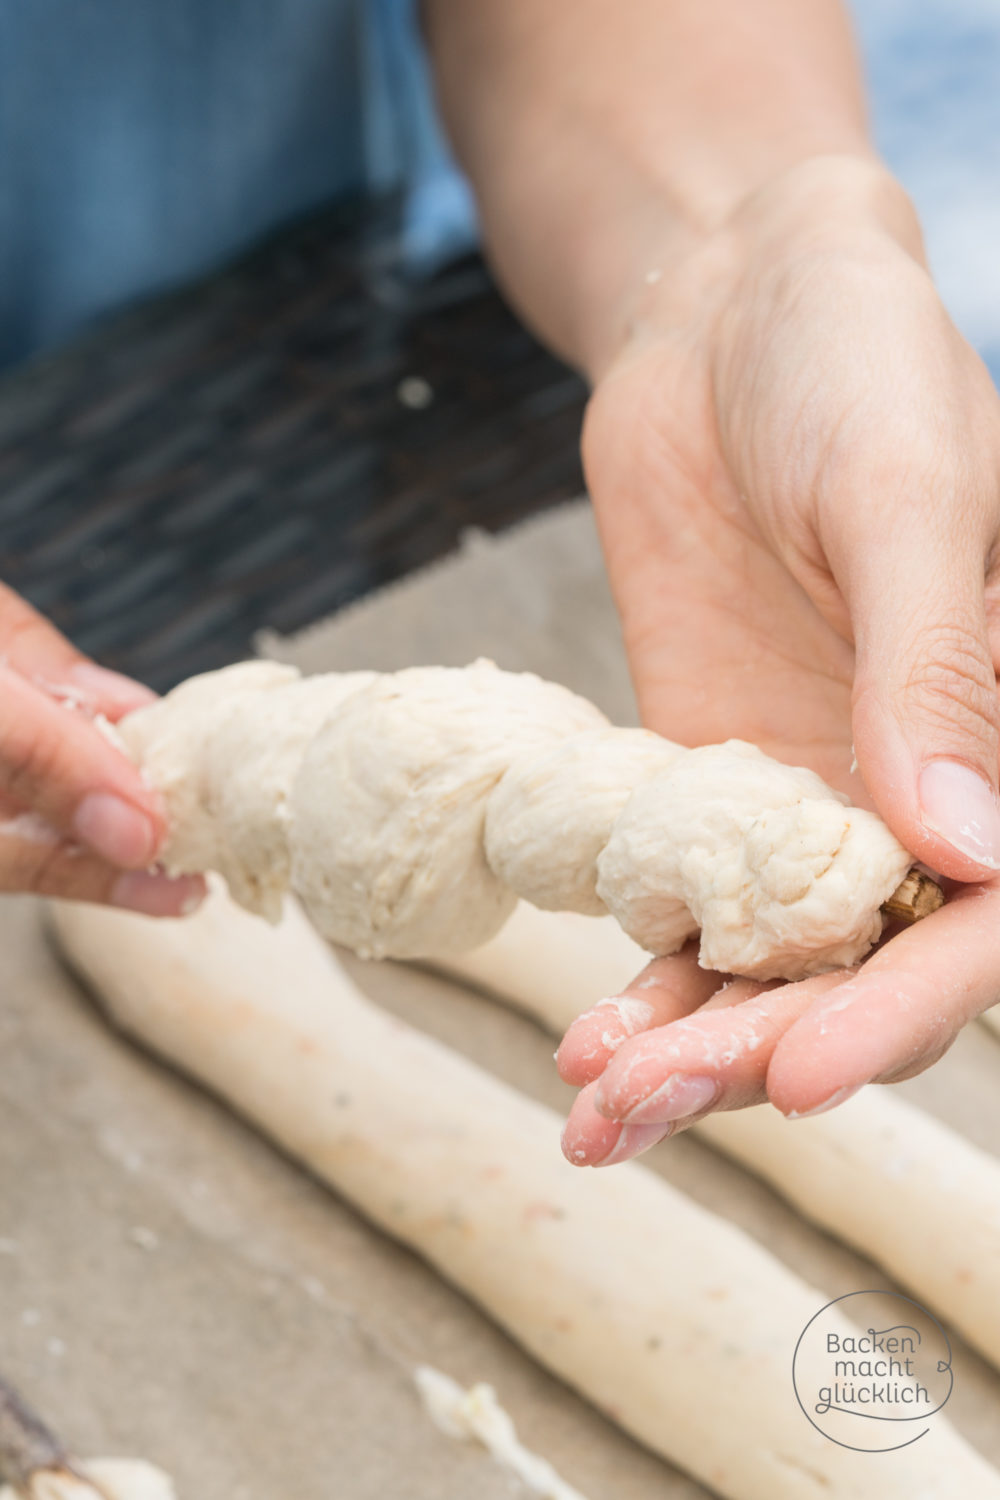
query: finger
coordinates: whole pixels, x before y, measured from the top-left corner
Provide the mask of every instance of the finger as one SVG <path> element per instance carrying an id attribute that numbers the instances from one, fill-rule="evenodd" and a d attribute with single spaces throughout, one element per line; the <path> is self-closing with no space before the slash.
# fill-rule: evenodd
<path id="1" fill-rule="evenodd" d="M 567 1160 L 578 1166 L 610 1166 L 638 1155 L 671 1134 L 674 1127 L 667 1125 L 651 1127 L 625 1126 L 602 1117 L 593 1107 L 593 1095 L 597 1084 L 590 1084 L 580 1092 L 570 1112 L 562 1138 L 562 1150 Z"/>
<path id="2" fill-rule="evenodd" d="M 60 836 L 57 830 L 32 811 L 11 813 L 6 808 L 0 817 L 0 892 L 28 892 L 51 897 L 97 902 L 155 916 L 183 916 L 195 911 L 205 893 L 204 882 L 196 876 L 172 879 L 156 871 L 122 871 Z"/>
<path id="3" fill-rule="evenodd" d="M 765 1101 L 768 1063 L 777 1043 L 791 1025 L 815 1003 L 816 997 L 837 982 L 834 976 L 823 977 L 769 989 L 749 980 L 736 980 L 697 1013 L 626 1043 L 608 1066 L 595 1091 L 592 1104 L 598 1113 L 631 1126 L 649 1127 L 689 1119 L 712 1110 L 742 1108 Z"/>
<path id="4" fill-rule="evenodd" d="M 144 868 L 152 863 L 166 828 L 158 797 L 144 784 L 136 767 L 85 719 L 66 710 L 8 667 L 0 667 L 0 792 L 22 806 L 32 808 L 70 838 L 83 844 L 111 863 L 127 868 Z"/>
<path id="5" fill-rule="evenodd" d="M 610 1059 L 630 1037 L 672 1021 L 693 1011 L 718 989 L 722 976 L 698 967 L 697 944 L 691 943 L 675 956 L 655 959 L 618 995 L 604 1000 L 578 1017 L 568 1029 L 556 1054 L 557 1068 L 564 1081 L 580 1087 L 600 1076 Z"/>
<path id="6" fill-rule="evenodd" d="M 930 516 L 918 505 L 887 541 L 885 535 L 855 537 L 842 584 L 851 614 L 857 653 L 853 714 L 854 745 L 859 768 L 878 811 L 904 845 L 929 866 L 957 880 L 977 880 L 1000 868 L 1000 804 L 997 797 L 998 745 L 998 698 L 985 606 L 985 558 L 991 539 L 992 519 L 970 493 L 961 513 L 945 504 Z"/>
<path id="7" fill-rule="evenodd" d="M 148 688 L 122 675 L 97 665 L 84 656 L 48 621 L 12 590 L 0 583 L 0 653 L 5 664 L 43 691 L 90 714 L 100 713 L 112 721 L 156 699 Z"/>
<path id="8" fill-rule="evenodd" d="M 1000 999 L 1000 975 L 997 964 L 997 932 L 1000 928 L 1000 881 L 960 889 L 939 912 L 900 933 L 792 1025 L 774 1049 L 766 1080 L 769 1098 L 784 1114 L 796 1117 L 817 1114 L 846 1099 L 865 1083 L 896 1081 L 921 1071 L 940 1056 L 966 1022 Z"/>

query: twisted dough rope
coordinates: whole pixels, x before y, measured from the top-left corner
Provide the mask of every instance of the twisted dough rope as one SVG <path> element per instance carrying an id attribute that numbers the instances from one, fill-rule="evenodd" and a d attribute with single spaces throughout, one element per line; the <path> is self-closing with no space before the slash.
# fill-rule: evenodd
<path id="1" fill-rule="evenodd" d="M 421 958 L 480 946 L 501 929 L 520 896 L 543 909 L 599 914 L 610 910 L 630 937 L 652 953 L 669 954 L 700 930 L 702 966 L 762 978 L 795 978 L 856 963 L 881 935 L 883 903 L 893 900 L 913 859 L 875 815 L 853 807 L 810 771 L 781 765 L 741 740 L 689 751 L 646 730 L 613 728 L 595 706 L 562 687 L 479 660 L 465 669 L 414 668 L 387 675 L 362 672 L 301 678 L 294 667 L 252 661 L 192 679 L 118 725 L 126 748 L 166 799 L 171 830 L 164 861 L 172 872 L 220 871 L 238 903 L 276 922 L 288 886 L 300 896 L 321 933 L 367 957 Z"/>

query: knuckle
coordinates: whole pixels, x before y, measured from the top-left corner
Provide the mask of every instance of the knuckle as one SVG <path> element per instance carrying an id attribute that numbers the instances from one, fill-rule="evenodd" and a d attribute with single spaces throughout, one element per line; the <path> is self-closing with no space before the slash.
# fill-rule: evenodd
<path id="1" fill-rule="evenodd" d="M 916 709 L 927 722 L 952 733 L 971 734 L 992 744 L 1000 727 L 996 674 L 977 634 L 954 625 L 923 633 L 921 658 L 912 665 L 903 683 L 905 699 L 910 710 Z"/>
<path id="2" fill-rule="evenodd" d="M 894 1084 L 907 1081 L 918 1076 L 938 1063 L 952 1047 L 958 1036 L 958 1027 L 947 1035 L 936 1040 L 915 1058 L 911 1058 L 881 1075 L 876 1081 L 882 1084 Z"/>
<path id="3" fill-rule="evenodd" d="M 29 643 L 35 638 L 44 634 L 45 626 L 41 619 L 21 600 L 17 598 L 16 605 L 9 606 L 3 622 L 5 643 L 8 654 Z"/>
<path id="4" fill-rule="evenodd" d="M 41 792 L 59 783 L 62 778 L 63 749 L 57 735 L 29 730 L 13 737 L 4 748 L 4 761 L 2 775 L 4 791 L 19 802 L 30 804 L 36 800 Z"/>
<path id="5" fill-rule="evenodd" d="M 61 856 L 65 858 L 64 846 L 53 844 L 30 854 L 25 861 L 23 873 L 24 882 L 23 889 L 40 895 L 56 893 L 52 886 L 58 884 L 58 873 L 61 861 Z"/>
<path id="6" fill-rule="evenodd" d="M 0 890 L 41 896 L 102 902 L 107 900 L 117 873 L 98 860 L 67 841 L 54 841 L 48 845 L 11 839 L 11 849 L 0 862 Z"/>
<path id="7" fill-rule="evenodd" d="M 51 868 L 57 847 L 57 841 L 45 842 L 40 840 L 20 838 L 6 831 L 0 849 L 0 889 L 8 892 L 41 893 L 47 873 Z"/>

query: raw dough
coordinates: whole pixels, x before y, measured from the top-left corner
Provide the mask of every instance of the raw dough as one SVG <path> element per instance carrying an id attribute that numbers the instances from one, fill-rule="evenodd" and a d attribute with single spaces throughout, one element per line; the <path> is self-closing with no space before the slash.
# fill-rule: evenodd
<path id="1" fill-rule="evenodd" d="M 101 1487 L 101 1500 L 106 1494 L 107 1500 L 176 1500 L 175 1490 L 170 1480 L 162 1471 L 143 1461 L 117 1458 L 88 1460 L 84 1467 L 88 1476 Z M 81 1482 L 60 1479 L 44 1486 L 41 1480 L 36 1487 L 37 1495 L 33 1493 L 32 1500 L 95 1500 L 95 1491 L 91 1486 Z M 0 1485 L 0 1500 L 19 1500 L 13 1489 Z"/>
<path id="2" fill-rule="evenodd" d="M 322 933 L 366 956 L 420 957 L 477 947 L 501 929 L 520 895 L 541 906 L 593 913 L 610 909 L 627 932 L 652 952 L 670 953 L 699 929 L 704 966 L 761 977 L 796 978 L 858 961 L 882 932 L 880 908 L 910 869 L 911 857 L 875 815 L 849 807 L 811 772 L 783 766 L 741 741 L 689 751 L 642 730 L 613 729 L 594 706 L 560 686 L 480 660 L 467 668 L 414 668 L 391 674 L 360 673 L 299 679 L 292 667 L 250 662 L 193 679 L 118 725 L 124 744 L 167 801 L 171 832 L 163 860 L 172 871 L 219 870 L 240 903 L 275 920 L 289 882 Z"/>
<path id="3" fill-rule="evenodd" d="M 512 1419 L 499 1403 L 496 1392 L 489 1384 L 479 1383 L 466 1390 L 448 1376 L 429 1366 L 419 1366 L 413 1374 L 417 1388 L 433 1421 L 447 1435 L 460 1440 L 476 1440 L 484 1446 L 495 1460 L 541 1500 L 584 1500 L 583 1495 L 563 1480 L 548 1461 L 524 1447 L 518 1438 Z"/>
<path id="4" fill-rule="evenodd" d="M 789 1122 L 770 1106 L 710 1115 L 692 1128 L 703 1139 L 765 1179 L 809 1219 L 879 1263 L 922 1302 L 952 1323 L 975 1348 L 1000 1369 L 1000 1162 L 886 1087 L 870 1087 L 831 1113 Z M 544 913 L 522 905 L 498 937 L 479 951 L 436 961 L 434 966 L 511 1001 L 559 1035 L 579 1013 L 622 989 L 641 970 L 647 956 L 608 921 Z M 1000 1024 L 1000 1009 L 985 1014 Z"/>
<path id="5" fill-rule="evenodd" d="M 878 1456 L 854 1453 L 827 1441 L 803 1418 L 789 1388 L 790 1355 L 799 1334 L 828 1297 L 798 1279 L 748 1236 L 697 1206 L 638 1165 L 585 1174 L 565 1163 L 558 1150 L 559 1117 L 365 1002 L 304 918 L 292 909 L 276 930 L 253 920 L 220 896 L 187 922 L 161 922 L 94 906 L 64 904 L 53 909 L 56 935 L 68 960 L 99 994 L 115 1023 L 216 1090 L 385 1230 L 424 1256 L 555 1372 L 646 1444 L 733 1500 L 1000 1500 L 1000 1477 L 939 1415 L 918 1445 Z"/>
<path id="6" fill-rule="evenodd" d="M 280 920 L 283 899 L 291 878 L 290 833 L 292 822 L 290 791 L 307 750 L 322 727 L 345 700 L 375 679 L 373 673 L 357 672 L 281 682 L 280 711 L 276 713 L 268 691 L 245 696 L 229 717 L 224 717 L 210 741 L 214 764 L 209 780 L 219 790 L 214 820 L 229 835 L 218 868 L 226 878 L 236 901 L 274 921 Z"/>
<path id="7" fill-rule="evenodd" d="M 513 763 L 488 801 L 485 838 L 488 862 L 500 878 L 534 906 L 544 909 L 603 916 L 608 909 L 597 892 L 597 864 L 618 818 L 635 787 L 664 771 L 685 753 L 682 748 L 645 729 L 604 728 L 563 741 L 542 754 Z M 692 927 L 686 910 L 677 930 L 682 942 Z"/>
<path id="8" fill-rule="evenodd" d="M 531 757 L 554 742 L 607 723 L 595 707 L 565 689 L 528 674 L 503 673 L 484 661 L 467 669 L 417 668 L 381 676 L 345 704 L 308 748 L 292 789 L 292 883 L 320 931 L 366 956 L 420 954 L 476 946 L 498 931 L 515 906 L 518 895 L 489 867 L 483 845 L 487 800 L 508 767 L 520 757 Z"/>
<path id="9" fill-rule="evenodd" d="M 598 861 L 597 891 L 626 932 L 651 953 L 673 953 L 694 930 L 702 932 L 700 961 L 705 968 L 765 978 L 796 977 L 855 964 L 881 935 L 880 905 L 910 869 L 912 859 L 875 815 L 849 806 L 811 771 L 782 765 L 745 742 L 733 741 L 684 753 L 662 774 L 635 789 Z M 677 932 L 676 905 L 690 913 L 687 931 Z"/>

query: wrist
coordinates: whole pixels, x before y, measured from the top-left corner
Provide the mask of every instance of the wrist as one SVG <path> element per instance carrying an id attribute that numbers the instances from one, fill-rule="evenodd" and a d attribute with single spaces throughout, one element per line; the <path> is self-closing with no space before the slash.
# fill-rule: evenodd
<path id="1" fill-rule="evenodd" d="M 810 157 L 758 184 L 714 221 L 704 206 L 692 201 L 679 213 L 676 204 L 645 216 L 634 232 L 618 236 L 618 250 L 602 252 L 605 266 L 615 259 L 619 279 L 590 277 L 591 296 L 582 293 L 577 326 L 579 362 L 593 385 L 614 365 L 654 337 L 694 327 L 702 329 L 755 275 L 755 269 L 806 262 L 835 252 L 843 256 L 869 254 L 872 247 L 892 245 L 925 267 L 921 230 L 915 210 L 903 187 L 874 156 L 857 153 Z"/>
<path id="2" fill-rule="evenodd" d="M 738 204 L 722 230 L 731 236 L 739 256 L 744 262 L 790 252 L 806 255 L 813 249 L 821 251 L 834 242 L 848 246 L 852 240 L 872 237 L 892 241 L 920 264 L 926 265 L 921 231 L 914 205 L 898 180 L 875 157 L 828 155 L 804 160 L 758 187 Z"/>

